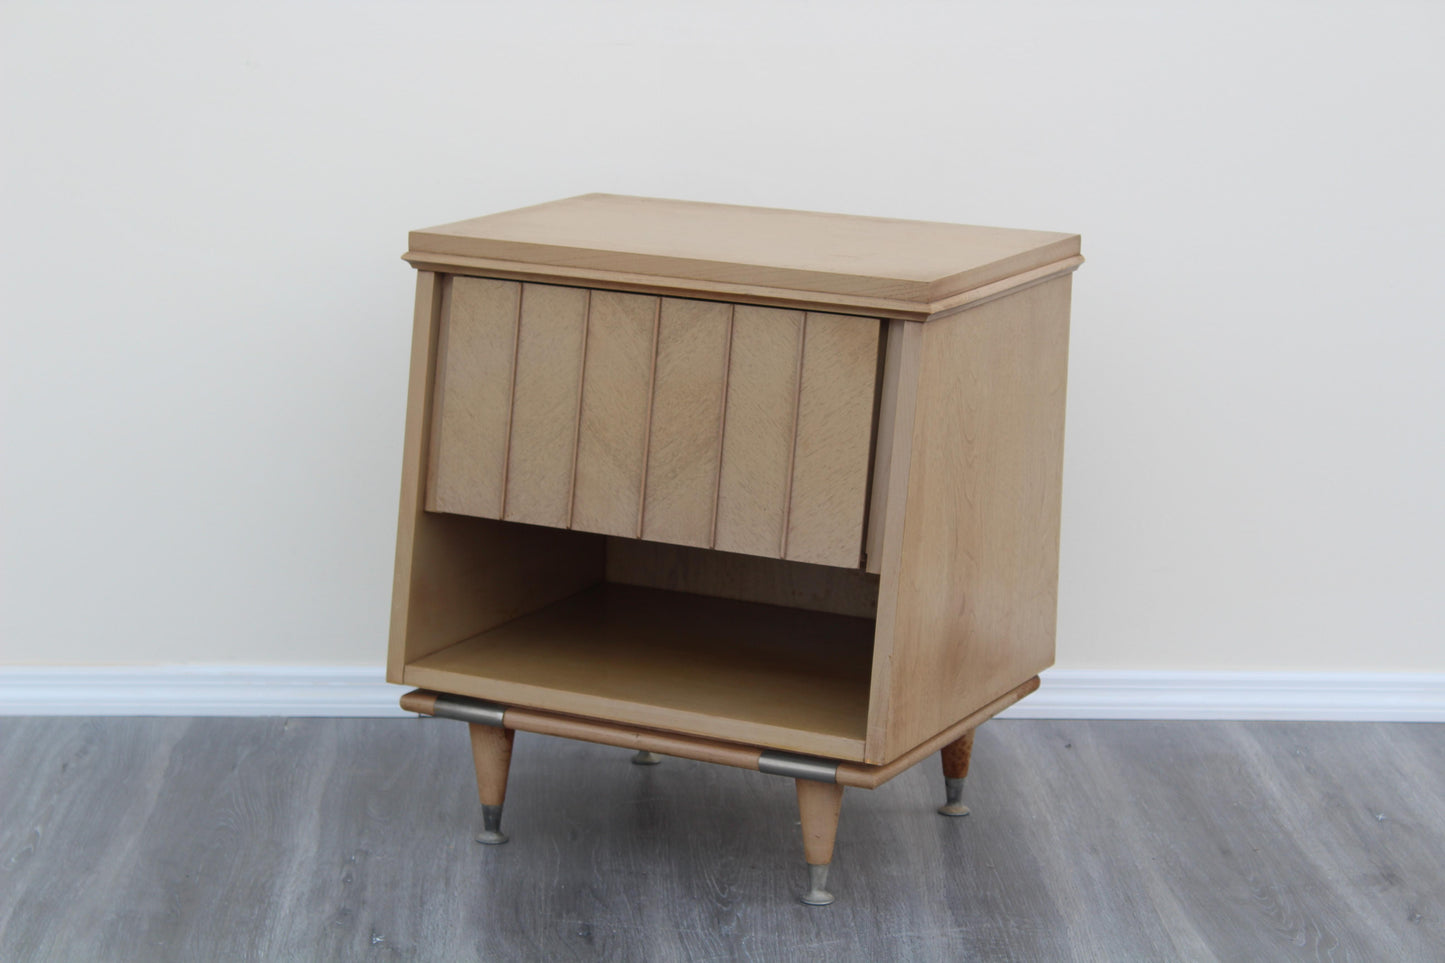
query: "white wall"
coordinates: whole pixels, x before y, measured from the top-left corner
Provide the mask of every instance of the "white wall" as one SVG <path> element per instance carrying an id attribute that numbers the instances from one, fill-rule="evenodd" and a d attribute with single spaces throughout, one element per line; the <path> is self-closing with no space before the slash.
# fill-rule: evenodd
<path id="1" fill-rule="evenodd" d="M 1059 634 L 1061 667 L 1444 671 L 1445 320 L 1440 279 L 1445 268 L 1445 7 L 1438 3 L 978 4 L 500 4 L 74 5 L 11 2 L 0 9 L 4 403 L 0 477 L 0 663 L 379 663 L 385 649 L 413 274 L 400 259 L 407 229 L 593 190 L 1082 232 L 1089 261 L 1076 277 Z"/>

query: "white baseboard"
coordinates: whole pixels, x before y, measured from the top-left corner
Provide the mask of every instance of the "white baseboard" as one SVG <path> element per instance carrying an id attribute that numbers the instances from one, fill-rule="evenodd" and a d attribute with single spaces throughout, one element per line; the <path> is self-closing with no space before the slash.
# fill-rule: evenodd
<path id="1" fill-rule="evenodd" d="M 1220 672 L 1077 670 L 1046 671 L 1041 689 L 1004 713 L 1002 718 L 1385 721 L 1445 722 L 1445 675 L 1396 673 Z M 396 701 L 405 689 L 385 683 L 381 667 L 249 666 L 216 665 L 137 667 L 0 667 L 0 715 L 404 717 Z"/>
<path id="2" fill-rule="evenodd" d="M 0 715 L 133 716 L 267 716 L 404 717 L 397 700 L 406 689 L 385 683 L 383 669 L 375 666 L 256 666 L 210 665 L 202 666 L 92 667 L 0 667 Z"/>
<path id="3" fill-rule="evenodd" d="M 1001 714 L 1001 718 L 1202 720 L 1275 720 L 1445 722 L 1445 674 L 1399 673 L 1252 672 L 1095 670 L 1053 670 L 1043 674 L 1041 689 Z"/>

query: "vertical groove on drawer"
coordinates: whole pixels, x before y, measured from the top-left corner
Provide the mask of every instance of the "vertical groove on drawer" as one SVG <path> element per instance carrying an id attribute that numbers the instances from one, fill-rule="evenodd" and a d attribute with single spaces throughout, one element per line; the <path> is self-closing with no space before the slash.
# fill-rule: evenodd
<path id="1" fill-rule="evenodd" d="M 523 307 L 527 285 L 519 283 L 516 318 L 514 328 L 512 348 L 512 358 L 509 374 L 507 416 L 501 475 L 501 488 L 499 518 L 505 518 L 510 466 L 513 418 L 515 406 L 517 363 L 520 348 Z"/>
<path id="2" fill-rule="evenodd" d="M 656 383 L 658 350 L 662 303 L 662 298 L 657 298 L 653 321 L 651 356 L 649 371 L 647 414 L 644 425 L 642 443 L 641 468 L 638 490 L 638 505 L 635 537 L 642 537 L 645 515 L 648 466 Z"/>
<path id="3" fill-rule="evenodd" d="M 726 430 L 722 444 L 714 545 L 719 550 L 776 558 L 780 557 L 796 416 L 802 312 L 740 304 L 734 310 L 726 404 Z"/>
<path id="4" fill-rule="evenodd" d="M 587 290 L 585 301 L 582 340 L 579 364 L 577 396 L 574 424 L 574 437 L 571 479 L 568 495 L 566 528 L 572 528 L 575 507 L 575 501 L 578 452 L 580 448 L 583 395 L 585 389 L 586 361 L 591 318 L 592 290 Z"/>
<path id="5" fill-rule="evenodd" d="M 723 450 L 727 424 L 727 401 L 734 322 L 736 314 L 736 305 L 729 305 L 729 310 L 726 339 L 724 351 L 718 435 L 708 548 L 715 548 L 717 535 L 717 513 L 721 482 Z"/>
<path id="6" fill-rule="evenodd" d="M 519 330 L 510 444 L 505 519 L 513 521 L 558 528 L 567 526 L 577 444 L 575 414 L 588 295 L 585 289 L 527 283 Z"/>
<path id="7" fill-rule="evenodd" d="M 633 538 L 638 534 L 652 393 L 651 383 L 655 367 L 658 297 L 599 290 L 592 292 L 574 469 L 571 527 L 578 530 Z"/>
<path id="8" fill-rule="evenodd" d="M 730 312 L 727 304 L 689 299 L 663 298 L 658 330 L 641 538 L 705 548 L 711 544 L 716 503 L 721 416 Z"/>
<path id="9" fill-rule="evenodd" d="M 905 445 L 899 434 L 912 429 L 911 412 L 905 423 L 899 423 L 905 409 L 900 397 L 903 388 L 903 346 L 907 322 L 899 320 L 882 321 L 884 343 L 881 353 L 872 477 L 870 481 L 870 505 L 865 517 L 865 568 L 868 573 L 881 574 L 887 507 L 890 501 L 890 486 L 894 484 L 893 469 L 895 445 Z"/>
<path id="10" fill-rule="evenodd" d="M 515 282 L 465 277 L 442 278 L 434 369 L 432 421 L 428 433 L 429 456 L 425 474 L 426 510 L 494 518 L 501 518 L 502 480 L 510 402 L 510 386 L 520 285 Z"/>
<path id="11" fill-rule="evenodd" d="M 804 313 L 799 328 L 795 390 L 793 402 L 792 434 L 789 452 L 789 461 L 783 499 L 783 510 L 778 558 L 787 558 L 788 539 L 791 515 L 793 483 L 797 459 L 798 427 L 799 427 L 809 313 Z"/>
<path id="12" fill-rule="evenodd" d="M 813 313 L 808 316 L 807 350 L 801 370 L 785 555 L 790 560 L 849 567 L 860 565 L 869 474 L 880 343 L 880 322 L 876 319 Z"/>
<path id="13" fill-rule="evenodd" d="M 447 351 L 451 326 L 451 295 L 453 278 L 440 274 L 434 282 L 440 293 L 440 304 L 433 369 L 432 419 L 430 436 L 427 440 L 428 458 L 425 480 L 425 511 L 445 511 L 449 500 L 443 492 L 444 484 L 442 451 L 445 427 Z"/>

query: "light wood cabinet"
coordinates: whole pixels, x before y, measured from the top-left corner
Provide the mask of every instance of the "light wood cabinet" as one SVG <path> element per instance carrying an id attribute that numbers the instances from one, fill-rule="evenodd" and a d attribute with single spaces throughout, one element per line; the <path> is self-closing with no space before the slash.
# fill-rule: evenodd
<path id="1" fill-rule="evenodd" d="M 956 814 L 974 726 L 1032 690 L 1053 656 L 1070 274 L 1082 261 L 1075 235 L 591 195 L 412 233 L 408 257 L 418 274 L 388 679 L 413 687 L 404 706 L 472 723 L 486 842 L 497 842 L 511 741 L 482 731 L 524 729 L 796 777 L 812 881 L 806 901 L 821 902 L 842 785 L 871 788 L 941 748 L 952 815 Z"/>

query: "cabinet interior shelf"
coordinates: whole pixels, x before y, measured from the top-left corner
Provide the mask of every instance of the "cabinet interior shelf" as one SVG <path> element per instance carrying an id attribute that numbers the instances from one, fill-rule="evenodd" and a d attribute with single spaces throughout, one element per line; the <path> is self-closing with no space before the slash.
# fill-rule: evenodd
<path id="1" fill-rule="evenodd" d="M 403 672 L 406 684 L 496 701 L 840 759 L 863 760 L 875 623 L 873 619 L 603 582 L 567 598 L 409 663 Z"/>

